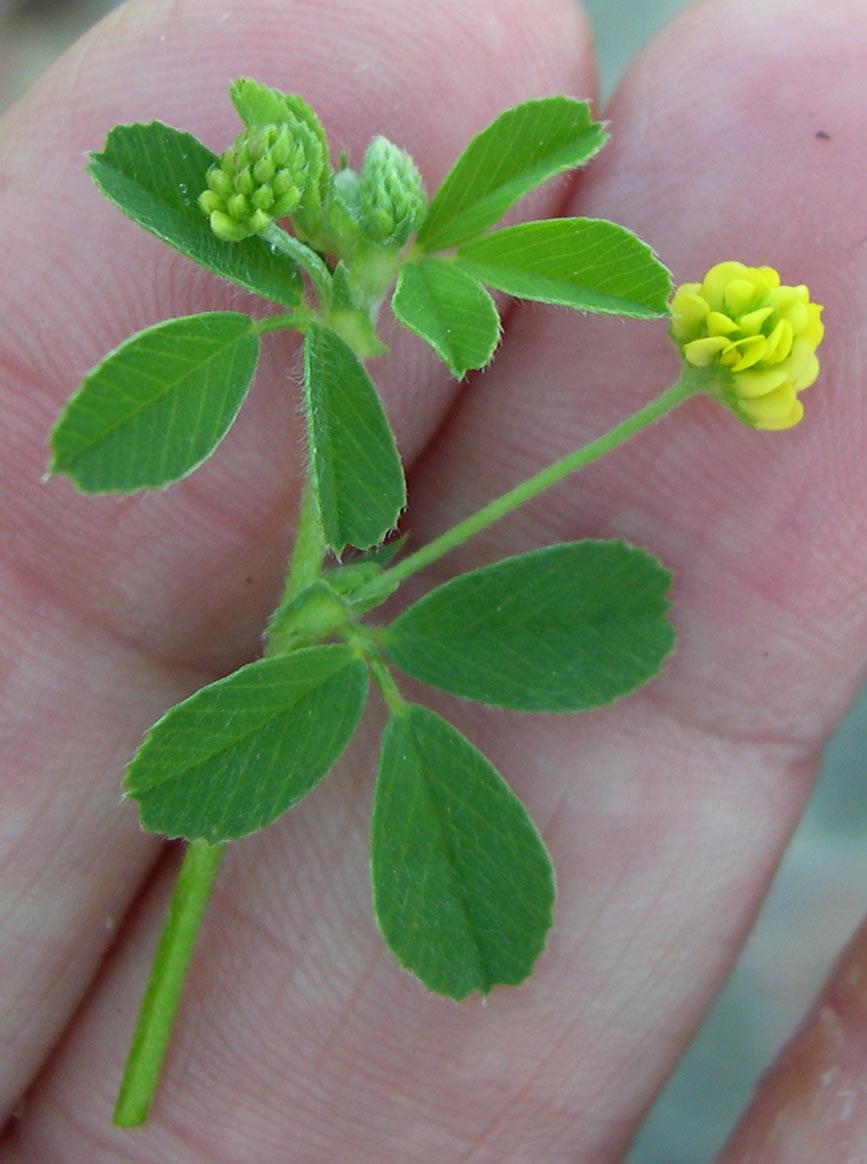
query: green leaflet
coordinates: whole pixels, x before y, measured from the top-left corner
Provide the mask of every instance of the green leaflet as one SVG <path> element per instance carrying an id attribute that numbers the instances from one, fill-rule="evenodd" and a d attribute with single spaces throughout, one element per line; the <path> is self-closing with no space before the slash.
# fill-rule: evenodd
<path id="1" fill-rule="evenodd" d="M 388 628 L 384 646 L 394 663 L 412 677 L 457 695 L 506 708 L 539 712 L 571 712 L 609 703 L 654 676 L 674 644 L 674 631 L 667 618 L 669 574 L 647 551 L 616 541 L 584 541 L 556 545 L 519 555 L 456 577 L 415 602 Z"/>
<path id="2" fill-rule="evenodd" d="M 495 303 L 477 280 L 467 275 L 451 261 L 429 259 L 405 264 L 401 269 L 391 304 L 392 310 L 399 322 L 426 341 L 449 367 L 454 377 L 459 380 L 470 370 L 484 367 L 491 359 L 499 339 L 500 323 Z"/>
<path id="3" fill-rule="evenodd" d="M 489 233 L 460 247 L 456 260 L 465 271 L 486 284 L 520 298 L 567 306 L 577 309 L 639 317 L 655 317 L 667 314 L 667 302 L 672 290 L 669 272 L 654 256 L 649 246 L 623 227 L 605 220 L 565 218 L 526 223 Z"/>
<path id="4" fill-rule="evenodd" d="M 304 348 L 305 388 L 312 477 L 326 544 L 339 555 L 347 544 L 363 550 L 378 544 L 396 524 L 406 500 L 404 476 L 394 439 L 374 387 L 364 367 L 345 342 L 331 329 L 313 323 L 307 331 Z"/>
<path id="5" fill-rule="evenodd" d="M 385 730 L 376 787 L 371 839 L 371 863 L 374 909 L 383 936 L 399 962 L 430 989 L 458 1000 L 475 990 L 487 993 L 495 984 L 518 984 L 529 975 L 551 924 L 554 884 L 549 856 L 528 814 L 488 760 L 445 720 L 421 706 L 407 705 L 405 712 L 393 714 Z"/>
<path id="6" fill-rule="evenodd" d="M 588 104 L 561 95 L 537 100 L 531 100 L 503 113 L 470 142 L 433 198 L 418 234 L 417 243 L 426 251 L 440 250 L 458 245 L 479 235 L 498 220 L 512 204 L 552 176 L 585 163 L 601 148 L 607 137 L 602 125 L 592 120 Z"/>
<path id="7" fill-rule="evenodd" d="M 237 243 L 222 242 L 213 233 L 196 200 L 206 186 L 205 173 L 219 159 L 193 136 L 156 121 L 146 124 L 118 125 L 110 131 L 102 154 L 93 153 L 87 170 L 103 194 L 139 225 L 212 272 L 270 300 L 290 307 L 300 303 L 303 285 L 295 264 L 274 253 L 259 236 Z"/>
<path id="8" fill-rule="evenodd" d="M 367 668 L 347 646 L 331 645 L 298 650 L 285 656 L 261 659 L 202 689 L 167 713 L 149 732 L 128 769 L 124 783 L 127 792 L 138 800 L 143 828 L 187 840 L 203 839 L 212 844 L 241 837 L 267 826 L 304 797 L 331 768 L 355 731 L 367 697 Z"/>
<path id="9" fill-rule="evenodd" d="M 48 472 L 68 475 L 81 491 L 89 493 L 122 492 L 161 487 L 190 473 L 210 455 L 232 425 L 249 387 L 258 360 L 259 338 L 249 317 L 240 313 L 214 312 L 175 319 L 153 326 L 129 338 L 92 369 L 67 404 L 51 434 L 52 458 Z"/>

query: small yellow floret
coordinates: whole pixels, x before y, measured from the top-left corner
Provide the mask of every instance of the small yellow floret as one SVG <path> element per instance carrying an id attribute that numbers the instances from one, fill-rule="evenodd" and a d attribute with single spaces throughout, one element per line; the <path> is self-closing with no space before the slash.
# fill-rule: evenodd
<path id="1" fill-rule="evenodd" d="M 778 272 L 770 267 L 748 267 L 736 261 L 723 261 L 710 269 L 701 283 L 684 283 L 678 288 L 672 300 L 670 333 L 688 366 L 708 370 L 708 392 L 727 405 L 741 421 L 757 429 L 776 430 L 792 427 L 802 419 L 804 409 L 797 395 L 811 385 L 818 376 L 819 362 L 815 352 L 823 337 L 822 307 L 810 301 L 807 286 L 782 286 Z"/>

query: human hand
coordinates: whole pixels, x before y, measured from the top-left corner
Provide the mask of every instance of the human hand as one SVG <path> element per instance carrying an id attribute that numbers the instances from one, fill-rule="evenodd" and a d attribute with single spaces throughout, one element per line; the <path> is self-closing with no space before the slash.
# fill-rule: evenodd
<path id="1" fill-rule="evenodd" d="M 232 847 L 223 863 L 151 1123 L 135 1134 L 110 1128 L 114 1092 L 178 855 L 139 832 L 132 805 L 118 805 L 119 775 L 145 729 L 165 707 L 253 654 L 281 575 L 301 453 L 288 379 L 297 359 L 292 339 L 273 336 L 248 405 L 214 461 L 168 493 L 123 499 L 80 499 L 62 481 L 40 486 L 50 423 L 84 370 L 132 331 L 175 313 L 237 305 L 242 296 L 140 233 L 95 194 L 81 163 L 114 122 L 160 117 L 218 147 L 235 133 L 224 84 L 244 72 L 304 95 L 354 155 L 380 130 L 413 154 L 433 189 L 469 136 L 509 103 L 557 91 L 592 96 L 593 66 L 586 29 L 572 0 L 429 6 L 335 0 L 325 5 L 130 3 L 82 40 L 3 121 L 0 230 L 9 262 L 2 345 L 5 402 L 2 650 L 6 717 L 0 871 L 4 911 L 0 1085 L 8 1111 L 31 1089 L 0 1150 L 2 1164 L 45 1161 L 371 1162 L 616 1160 L 703 1016 L 738 950 L 809 788 L 818 749 L 856 690 L 867 636 L 859 368 L 864 301 L 859 100 L 867 21 L 856 4 L 697 4 L 635 64 L 608 112 L 614 139 L 574 188 L 550 184 L 532 210 L 606 216 L 640 232 L 682 281 L 724 258 L 772 264 L 827 306 L 822 378 L 806 397 L 807 419 L 789 434 L 752 433 L 701 399 L 453 555 L 436 576 L 564 537 L 614 535 L 644 543 L 674 570 L 679 650 L 654 685 L 609 709 L 576 717 L 527 717 L 451 705 L 448 714 L 494 760 L 527 805 L 554 857 L 560 891 L 550 946 L 525 986 L 459 1005 L 425 994 L 384 952 L 369 909 L 366 844 L 376 725 L 361 735 L 329 782 L 269 831 Z M 459 389 L 413 337 L 394 332 L 393 356 L 376 376 L 410 473 L 412 539 L 421 542 L 536 468 L 613 424 L 678 374 L 663 323 L 623 323 L 512 304 L 494 367 Z M 851 1160 L 865 1141 L 863 939 L 848 956 L 826 1001 L 746 1118 L 725 1163 Z M 837 1096 L 854 1093 L 845 1124 Z"/>

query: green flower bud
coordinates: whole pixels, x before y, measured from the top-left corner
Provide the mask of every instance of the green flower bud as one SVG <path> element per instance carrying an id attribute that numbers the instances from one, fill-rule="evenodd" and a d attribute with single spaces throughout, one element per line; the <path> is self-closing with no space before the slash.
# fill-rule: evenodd
<path id="1" fill-rule="evenodd" d="M 294 126 L 286 125 L 270 125 L 242 132 L 232 147 L 224 152 L 219 163 L 208 171 L 206 178 L 208 188 L 199 197 L 199 206 L 209 218 L 211 227 L 217 236 L 228 241 L 240 241 L 265 229 L 272 220 L 289 215 L 299 207 L 311 182 L 308 160 L 311 152 L 303 137 L 312 135 L 302 126 L 302 135 L 294 136 Z M 313 179 L 318 182 L 318 172 Z"/>
<path id="2" fill-rule="evenodd" d="M 227 200 L 234 192 L 234 185 L 232 179 L 229 174 L 218 167 L 214 167 L 209 172 L 207 179 L 210 191 L 216 197 L 222 201 Z"/>
<path id="3" fill-rule="evenodd" d="M 254 164 L 252 172 L 254 178 L 257 183 L 264 184 L 272 182 L 278 170 L 278 163 L 273 153 L 262 157 Z"/>
<path id="4" fill-rule="evenodd" d="M 276 172 L 272 180 L 268 183 L 268 187 L 273 193 L 276 201 L 282 200 L 289 195 L 294 187 L 294 181 L 289 171 L 282 168 Z"/>
<path id="5" fill-rule="evenodd" d="M 289 123 L 293 142 L 303 158 L 307 179 L 302 190 L 297 208 L 293 215 L 293 221 L 300 234 L 310 238 L 317 237 L 322 225 L 322 191 L 327 188 L 330 170 L 327 154 L 319 137 L 303 120 L 296 119 Z"/>
<path id="6" fill-rule="evenodd" d="M 426 208 L 426 201 L 420 174 L 410 156 L 381 135 L 372 140 L 365 154 L 359 180 L 359 219 L 362 230 L 368 240 L 377 244 L 395 248 L 403 245 L 420 224 Z"/>
<path id="7" fill-rule="evenodd" d="M 274 205 L 276 200 L 273 190 L 267 185 L 261 186 L 251 195 L 250 202 L 254 209 L 265 211 L 269 211 Z"/>

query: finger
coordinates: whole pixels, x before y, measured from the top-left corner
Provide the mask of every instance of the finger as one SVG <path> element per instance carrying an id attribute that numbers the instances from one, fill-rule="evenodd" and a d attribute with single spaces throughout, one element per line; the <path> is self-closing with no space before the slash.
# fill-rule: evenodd
<path id="1" fill-rule="evenodd" d="M 485 1007 L 456 1009 L 421 994 L 382 957 L 364 905 L 365 822 L 349 767 L 267 835 L 236 850 L 201 957 L 154 1127 L 140 1141 L 149 1155 L 176 1155 L 181 1138 L 206 1156 L 229 1159 L 242 1139 L 277 1155 L 288 1136 L 301 1158 L 461 1158 L 528 1160 L 617 1158 L 643 1108 L 689 1035 L 726 968 L 795 815 L 806 780 L 808 733 L 790 743 L 762 736 L 756 719 L 738 740 L 687 716 L 672 698 L 642 699 L 578 721 L 522 721 L 520 734 L 504 716 L 480 716 L 469 725 L 475 740 L 490 749 L 527 799 L 551 842 L 560 882 L 557 930 L 535 978 L 518 993 L 495 993 Z M 760 35 L 759 16 L 736 4 L 710 8 L 669 35 L 624 91 L 635 112 L 649 108 L 662 76 L 678 80 L 667 151 L 682 141 L 690 118 L 709 118 L 694 97 L 722 59 L 735 62 L 743 86 L 779 67 L 777 43 Z M 106 1064 L 91 1057 L 113 1028 L 115 1006 L 133 997 L 133 943 L 116 962 L 36 1101 L 23 1146 L 49 1154 L 73 1135 L 92 1154 L 93 1137 L 72 1130 L 61 1104 L 83 1118 L 88 1080 L 75 1084 L 85 1059 L 103 1078 Z M 543 391 L 575 358 L 562 355 L 574 332 L 533 332 L 534 313 L 516 313 L 510 343 L 543 338 L 532 369 L 509 361 L 498 374 L 513 425 L 529 418 L 517 408 L 517 386 L 540 385 L 536 406 L 575 426 L 574 402 Z M 471 502 L 482 478 L 463 472 L 473 459 L 488 471 L 510 452 L 511 428 L 479 426 L 459 465 L 442 457 L 452 512 Z M 841 76 L 839 48 L 805 6 L 785 47 L 787 67 L 799 69 L 820 49 Z M 663 143 L 643 135 L 624 164 L 635 163 L 621 206 L 637 171 L 650 198 L 670 189 L 669 171 L 650 165 Z M 632 493 L 611 494 L 612 510 L 599 504 L 598 529 L 616 525 L 621 500 L 635 506 L 625 517 L 661 536 L 666 531 L 632 479 Z M 581 531 L 596 512 L 582 482 L 569 514 L 533 515 L 551 537 L 570 520 Z M 778 140 L 793 116 L 782 102 L 765 125 L 768 145 Z M 625 347 L 623 326 L 616 332 L 630 369 L 654 366 L 643 346 Z M 609 342 L 606 363 L 588 363 L 587 375 L 604 387 L 619 355 Z M 688 430 L 693 459 L 707 458 L 707 443 L 694 450 L 702 430 L 715 431 L 706 414 Z M 727 29 L 764 49 L 760 59 L 734 54 Z M 685 610 L 702 628 L 700 595 L 686 596 Z M 142 943 L 158 922 L 147 912 L 132 941 Z M 441 519 L 431 478 L 420 502 Z M 606 202 L 616 218 L 619 185 L 611 175 Z M 366 736 L 358 746 L 367 763 L 376 744 Z M 718 159 L 711 142 L 702 158 L 711 172 Z M 117 1154 L 123 1141 L 105 1141 L 104 1159 Z M 243 850 L 254 846 L 259 860 L 241 865 Z M 557 440 L 553 425 L 529 431 Z M 579 399 L 586 421 L 595 396 Z M 730 564 L 710 537 L 717 563 Z M 860 607 L 851 633 L 864 632 Z M 731 710 L 752 711 L 742 696 Z M 693 465 L 694 489 L 705 480 Z M 230 940 L 221 926 L 235 921 Z"/>
<path id="2" fill-rule="evenodd" d="M 152 1124 L 135 1141 L 144 1157 L 167 1158 L 193 1150 L 214 1161 L 233 1160 L 247 1143 L 280 1159 L 288 1140 L 299 1159 L 593 1160 L 617 1158 L 647 1103 L 692 1031 L 731 959 L 799 807 L 813 731 L 779 744 L 757 718 L 755 685 L 736 700 L 738 681 L 701 673 L 688 708 L 674 698 L 703 660 L 691 648 L 671 664 L 665 697 L 640 699 L 576 721 L 452 713 L 499 763 L 544 829 L 558 869 L 557 929 L 532 981 L 517 992 L 495 992 L 484 1006 L 456 1007 L 425 995 L 383 956 L 366 904 L 366 807 L 359 791 L 377 742 L 363 735 L 350 763 L 279 825 L 228 855 Z M 693 190 L 670 176 L 682 146 L 706 187 L 728 193 L 735 164 L 743 187 L 754 159 L 773 152 L 786 193 L 803 170 L 788 140 L 805 70 L 814 59 L 843 87 L 853 83 L 853 44 L 864 28 L 855 20 L 842 45 L 811 5 L 743 5 L 707 5 L 673 29 L 633 73 L 613 110 L 627 141 L 580 205 L 629 222 L 685 267 L 685 255 L 707 246 L 708 214 L 693 212 Z M 729 668 L 741 598 L 752 620 L 759 596 L 746 564 L 735 573 L 740 589 L 721 612 L 713 566 L 732 568 L 739 519 L 757 541 L 747 467 L 762 480 L 770 437 L 738 431 L 727 417 L 696 405 L 618 459 L 616 474 L 602 467 L 463 557 L 464 562 L 560 537 L 613 531 L 648 542 L 678 566 L 678 615 Z M 514 313 L 508 343 L 493 370 L 478 382 L 415 484 L 412 519 L 415 529 L 440 528 L 491 494 L 507 474 L 517 477 L 618 416 L 645 390 L 663 386 L 672 366 L 667 341 L 648 325 L 615 325 L 613 332 L 533 309 Z M 118 1072 L 123 1051 L 116 1008 L 132 1018 L 166 887 L 158 887 L 38 1093 L 19 1137 L 20 1151 L 48 1155 L 72 1144 L 91 1160 L 116 1158 L 129 1141 L 105 1133 L 110 1096 L 104 1080 Z M 799 78 L 747 134 L 751 151 L 719 150 L 733 130 L 719 90 L 758 94 L 782 68 Z M 792 669 L 767 684 L 778 708 L 777 686 L 791 677 L 790 701 L 813 692 L 803 659 L 775 633 L 760 645 Z M 820 455 L 810 426 L 785 437 L 803 479 Z M 719 734 L 742 720 L 702 722 L 706 698 L 720 709 L 726 696 L 748 725 L 739 741 Z M 827 208 L 840 182 L 851 183 L 857 162 L 847 157 L 811 194 Z M 836 138 L 856 132 L 857 112 L 832 99 Z M 788 236 L 760 261 L 798 258 Z M 864 611 L 858 604 L 849 625 L 854 640 L 864 633 Z M 787 30 L 782 40 L 764 35 L 764 20 L 773 18 Z M 835 593 L 823 590 L 817 618 L 828 620 Z M 756 219 L 753 199 L 735 225 Z M 581 385 L 575 386 L 576 349 L 581 352 Z"/>
<path id="3" fill-rule="evenodd" d="M 491 530 L 485 544 L 443 564 L 441 573 L 480 556 L 585 532 L 648 542 L 678 574 L 677 600 L 683 635 L 677 667 L 668 669 L 661 688 L 682 703 L 700 679 L 704 697 L 692 716 L 710 729 L 733 723 L 741 735 L 769 731 L 814 745 L 851 695 L 854 673 L 863 667 L 863 638 L 850 627 L 859 618 L 864 514 L 856 500 L 867 474 L 860 444 L 863 410 L 859 396 L 864 258 L 857 187 L 866 171 L 862 154 L 848 141 L 849 126 L 862 112 L 856 62 L 866 21 L 860 9 L 836 5 L 833 16 L 805 16 L 816 49 L 809 53 L 799 19 L 779 20 L 772 49 L 733 57 L 738 28 L 760 41 L 773 8 L 732 3 L 714 17 L 708 4 L 690 11 L 638 62 L 610 108 L 613 141 L 592 165 L 568 211 L 611 217 L 641 232 L 673 268 L 676 282 L 699 277 L 720 256 L 776 264 L 789 282 L 807 282 L 830 322 L 818 391 L 806 396 L 807 418 L 799 428 L 776 438 L 749 432 L 707 401 L 697 400 L 631 446 Z M 551 460 L 603 431 L 673 381 L 680 368 L 664 324 L 569 316 L 529 305 L 514 314 L 507 343 L 494 368 L 466 393 L 443 441 L 416 471 L 414 499 L 419 541 Z M 791 663 L 810 667 L 810 684 L 793 689 Z M 804 82 L 818 95 L 812 106 L 797 107 L 794 94 Z M 662 84 L 660 71 L 681 49 L 689 55 Z M 770 631 L 775 635 L 772 657 L 749 649 Z M 712 41 L 728 54 L 726 67 L 712 65 Z M 833 88 L 821 83 L 828 58 L 838 71 Z M 803 186 L 811 197 L 791 198 Z"/>
<path id="4" fill-rule="evenodd" d="M 372 134 L 385 131 L 415 153 L 431 185 L 440 178 L 465 141 L 507 103 L 555 89 L 592 85 L 589 48 L 572 4 L 539 7 L 514 2 L 478 6 L 340 2 L 317 6 L 263 0 L 214 6 L 201 0 L 158 4 L 143 1 L 121 7 L 86 37 L 11 111 L 0 129 L 0 246 L 14 276 L 5 289 L 2 337 L 4 432 L 0 468 L 4 496 L 0 585 L 5 704 L 4 819 L 0 868 L 4 929 L 0 991 L 1 1099 L 8 1107 L 49 1050 L 104 954 L 113 930 L 154 852 L 137 829 L 133 806 L 117 804 L 120 773 L 149 722 L 176 699 L 255 652 L 269 603 L 275 602 L 302 465 L 292 386 L 295 352 L 272 336 L 250 404 L 213 463 L 169 493 L 120 499 L 80 499 L 62 480 L 41 485 L 49 425 L 85 370 L 130 332 L 173 314 L 250 305 L 251 299 L 205 274 L 140 231 L 101 199 L 84 173 L 84 150 L 98 149 L 113 122 L 157 118 L 189 129 L 218 150 L 237 132 L 225 92 L 228 81 L 244 73 L 302 93 L 321 113 L 335 144 L 357 159 Z M 385 398 L 405 451 L 419 447 L 449 400 L 447 377 L 398 344 Z"/>
<path id="5" fill-rule="evenodd" d="M 867 927 L 863 926 L 845 951 L 810 1015 L 760 1084 L 758 1092 L 722 1155 L 719 1164 L 810 1164 L 820 1158 L 828 1164 L 847 1164 L 862 1159 L 867 1149 Z"/>
<path id="6" fill-rule="evenodd" d="M 500 110 L 504 91 L 523 99 L 557 83 L 569 89 L 576 71 L 592 85 L 588 56 L 565 64 L 556 42 L 557 26 L 573 34 L 579 18 L 565 3 L 551 33 L 534 30 L 531 10 L 512 0 L 483 29 L 470 13 L 432 22 L 429 42 L 415 36 L 416 13 L 391 0 L 370 11 L 347 1 L 331 9 L 343 46 L 324 69 L 312 46 L 322 43 L 321 11 L 302 5 L 295 11 L 273 0 L 246 14 L 241 32 L 231 8 L 216 12 L 193 3 L 124 6 L 83 40 L 5 120 L 6 198 L 2 245 L 16 275 L 4 321 L 18 438 L 3 466 L 7 480 L 35 482 L 20 500 L 19 551 L 53 541 L 52 569 L 81 606 L 91 597 L 93 572 L 101 565 L 97 620 L 165 658 L 202 662 L 203 638 L 216 668 L 225 668 L 229 656 L 256 649 L 262 618 L 271 602 L 302 467 L 296 409 L 289 391 L 296 341 L 293 336 L 270 336 L 254 397 L 217 461 L 167 494 L 147 495 L 128 502 L 74 498 L 63 481 L 51 482 L 48 501 L 36 487 L 46 462 L 46 433 L 62 402 L 90 366 L 131 331 L 169 316 L 214 307 L 246 307 L 255 302 L 144 234 L 99 196 L 83 169 L 85 152 L 99 147 L 112 123 L 152 117 L 187 128 L 216 149 L 234 137 L 237 118 L 216 78 L 256 69 L 268 80 L 294 81 L 321 112 L 335 149 L 348 149 L 355 158 L 379 128 L 412 151 L 432 188 L 468 138 Z M 452 390 L 451 380 L 432 357 L 420 360 L 418 343 L 400 333 L 396 359 L 384 362 L 382 390 L 402 448 L 410 458 L 439 419 Z M 213 627 L 239 608 L 260 604 L 233 636 L 214 643 Z M 202 591 L 202 553 L 220 582 Z M 153 590 L 170 575 L 174 593 L 158 603 Z M 533 36 L 534 52 L 516 61 L 514 46 Z M 482 52 L 481 35 L 502 46 L 501 53 Z M 35 307 L 47 314 L 39 329 L 32 328 Z M 459 84 L 469 67 L 475 71 L 472 88 Z M 128 614 L 132 602 L 143 611 L 131 626 Z M 436 71 L 423 68 L 428 59 L 440 62 Z M 249 569 L 237 568 L 243 552 Z M 53 301 L 64 309 L 46 313 Z"/>
<path id="7" fill-rule="evenodd" d="M 595 1047 L 594 1072 L 619 1081 L 623 1127 L 644 1107 L 690 1038 L 735 954 L 802 806 L 822 741 L 845 710 L 863 676 L 867 627 L 863 579 L 865 564 L 863 359 L 865 294 L 862 210 L 855 192 L 864 186 L 865 162 L 857 141 L 863 110 L 861 68 L 867 25 L 861 6 L 700 4 L 669 29 L 633 68 L 610 109 L 612 139 L 564 211 L 611 218 L 639 230 L 681 279 L 698 279 L 712 262 L 727 258 L 778 266 L 787 282 L 807 282 L 830 322 L 821 375 L 800 428 L 778 435 L 749 432 L 709 401 L 695 401 L 626 448 L 540 499 L 433 569 L 427 583 L 509 552 L 583 536 L 615 536 L 650 546 L 675 573 L 674 616 L 680 636 L 677 653 L 647 691 L 609 710 L 554 725 L 451 709 L 451 714 L 498 763 L 546 830 L 558 869 L 561 987 L 592 1014 L 561 1041 L 577 1059 L 581 1043 Z M 414 532 L 421 543 L 553 459 L 599 434 L 674 381 L 679 369 L 664 325 L 577 318 L 531 306 L 514 311 L 498 362 L 463 398 L 440 443 L 428 451 L 412 481 Z M 587 1127 L 573 1129 L 575 1158 L 601 1150 Z M 562 1087 L 586 1095 L 586 1082 L 564 1053 Z M 638 1044 L 635 1068 L 621 1070 Z"/>

